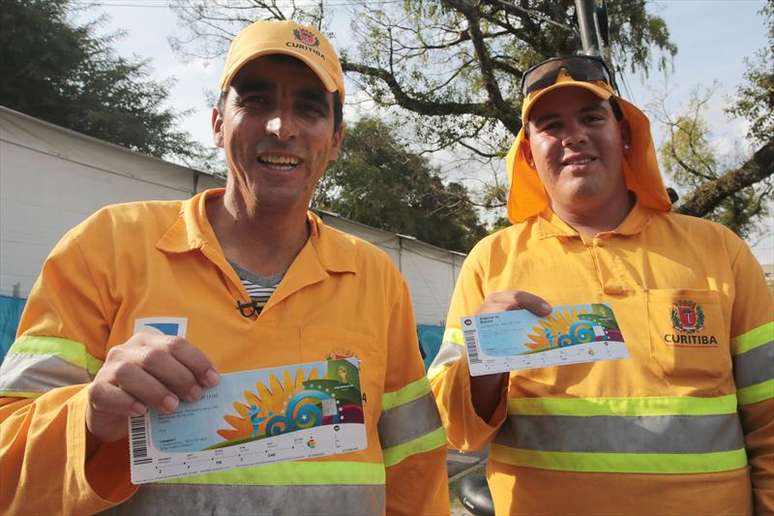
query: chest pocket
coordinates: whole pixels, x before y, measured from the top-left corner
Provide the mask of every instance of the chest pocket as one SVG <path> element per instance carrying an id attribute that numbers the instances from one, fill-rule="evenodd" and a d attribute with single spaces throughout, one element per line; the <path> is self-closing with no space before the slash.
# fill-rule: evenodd
<path id="1" fill-rule="evenodd" d="M 718 385 L 718 380 L 731 377 L 732 369 L 729 345 L 729 331 L 724 317 L 719 292 L 710 290 L 682 289 L 658 289 L 647 291 L 648 319 L 651 357 L 659 366 L 670 383 L 695 386 L 709 385 L 701 380 L 713 380 L 712 385 Z"/>
<path id="2" fill-rule="evenodd" d="M 359 380 L 360 386 L 363 397 L 363 406 L 365 413 L 366 423 L 378 421 L 379 415 L 377 409 L 380 405 L 381 396 L 384 389 L 384 379 L 386 360 L 386 344 L 379 345 L 375 336 L 340 328 L 325 326 L 311 325 L 302 328 L 300 333 L 301 339 L 301 355 L 304 362 L 309 362 L 330 359 L 350 357 L 356 357 L 360 361 Z"/>

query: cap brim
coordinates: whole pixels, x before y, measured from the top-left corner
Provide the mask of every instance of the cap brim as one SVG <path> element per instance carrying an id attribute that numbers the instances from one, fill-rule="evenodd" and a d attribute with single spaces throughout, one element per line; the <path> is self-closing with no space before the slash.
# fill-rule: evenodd
<path id="1" fill-rule="evenodd" d="M 231 83 L 245 65 L 251 61 L 265 56 L 281 54 L 290 56 L 298 59 L 308 66 L 318 77 L 327 91 L 332 92 L 338 91 L 339 87 L 324 67 L 313 61 L 306 55 L 291 48 L 283 47 L 276 47 L 274 48 L 264 48 L 260 50 L 246 55 L 240 58 L 237 65 L 233 67 L 233 71 L 221 79 L 220 86 L 220 91 L 225 91 L 230 87 Z"/>
<path id="2" fill-rule="evenodd" d="M 591 82 L 570 80 L 558 81 L 551 85 L 538 91 L 532 96 L 528 95 L 526 103 L 524 102 L 522 113 L 522 122 L 527 123 L 529 113 L 536 102 L 540 100 L 545 95 L 559 88 L 572 87 L 586 89 L 604 101 L 613 95 L 612 92 Z"/>

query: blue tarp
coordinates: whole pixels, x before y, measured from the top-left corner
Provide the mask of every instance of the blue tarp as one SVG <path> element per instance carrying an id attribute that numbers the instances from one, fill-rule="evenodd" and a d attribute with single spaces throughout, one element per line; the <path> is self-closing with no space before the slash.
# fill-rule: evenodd
<path id="1" fill-rule="evenodd" d="M 439 351 L 441 344 L 444 330 L 444 326 L 428 325 L 417 325 L 417 332 L 421 348 L 423 352 L 425 368 L 427 370 L 429 366 Z"/>
<path id="2" fill-rule="evenodd" d="M 14 340 L 16 331 L 26 300 L 27 299 L 4 296 L 0 295 L 0 362 L 1 362 Z"/>

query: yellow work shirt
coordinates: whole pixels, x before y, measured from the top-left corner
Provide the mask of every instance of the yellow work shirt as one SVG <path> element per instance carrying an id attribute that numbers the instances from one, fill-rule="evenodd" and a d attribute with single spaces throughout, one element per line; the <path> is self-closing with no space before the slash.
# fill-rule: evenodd
<path id="1" fill-rule="evenodd" d="M 0 369 L 0 514 L 87 514 L 111 508 L 117 513 L 152 514 L 168 510 L 183 514 L 243 514 L 266 512 L 277 514 L 443 514 L 448 512 L 444 435 L 419 353 L 413 311 L 407 286 L 384 252 L 363 241 L 325 226 L 315 214 L 307 214 L 311 235 L 260 314 L 246 319 L 236 306 L 250 301 L 247 292 L 227 261 L 206 216 L 205 199 L 224 193 L 213 189 L 186 201 L 135 203 L 104 208 L 68 233 L 50 254 L 28 300 L 15 341 Z M 367 439 L 366 450 L 316 459 L 240 468 L 140 486 L 130 484 L 127 440 L 101 445 L 93 455 L 85 457 L 87 385 L 98 371 L 111 347 L 127 342 L 139 322 L 151 319 L 175 320 L 190 343 L 200 348 L 221 373 L 302 363 L 349 356 L 358 357 Z M 224 423 L 224 431 L 233 432 L 243 426 L 235 415 L 233 429 Z"/>
<path id="2" fill-rule="evenodd" d="M 560 515 L 616 515 L 751 514 L 754 504 L 760 514 L 774 512 L 774 352 L 771 298 L 761 268 L 744 242 L 726 228 L 706 220 L 647 209 L 638 203 L 617 229 L 584 239 L 549 210 L 487 237 L 472 250 L 461 269 L 449 312 L 443 345 L 428 373 L 451 447 L 471 451 L 491 443 L 487 475 L 497 514 Z M 513 371 L 490 421 L 480 419 L 471 402 L 469 373 L 459 317 L 473 315 L 489 293 L 516 290 L 534 293 L 553 305 L 607 303 L 612 307 L 630 355 L 628 359 Z M 674 311 L 689 305 L 697 317 L 690 326 L 673 317 Z"/>

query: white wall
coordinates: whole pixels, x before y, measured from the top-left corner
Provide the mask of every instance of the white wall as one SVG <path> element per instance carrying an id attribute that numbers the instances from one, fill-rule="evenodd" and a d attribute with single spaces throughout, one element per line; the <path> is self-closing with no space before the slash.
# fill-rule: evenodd
<path id="1" fill-rule="evenodd" d="M 189 197 L 194 190 L 194 171 L 90 138 L 0 107 L 0 294 L 26 297 L 48 253 L 65 232 L 101 207 L 109 204 L 150 199 L 169 200 Z M 212 186 L 216 179 L 200 174 L 198 190 Z"/>
<path id="2" fill-rule="evenodd" d="M 417 240 L 412 237 L 399 235 L 368 226 L 324 212 L 320 213 L 326 224 L 364 239 L 378 246 L 387 253 L 404 276 L 410 288 L 418 324 L 444 325 L 454 285 L 465 255 L 461 253 L 445 250 Z"/>

